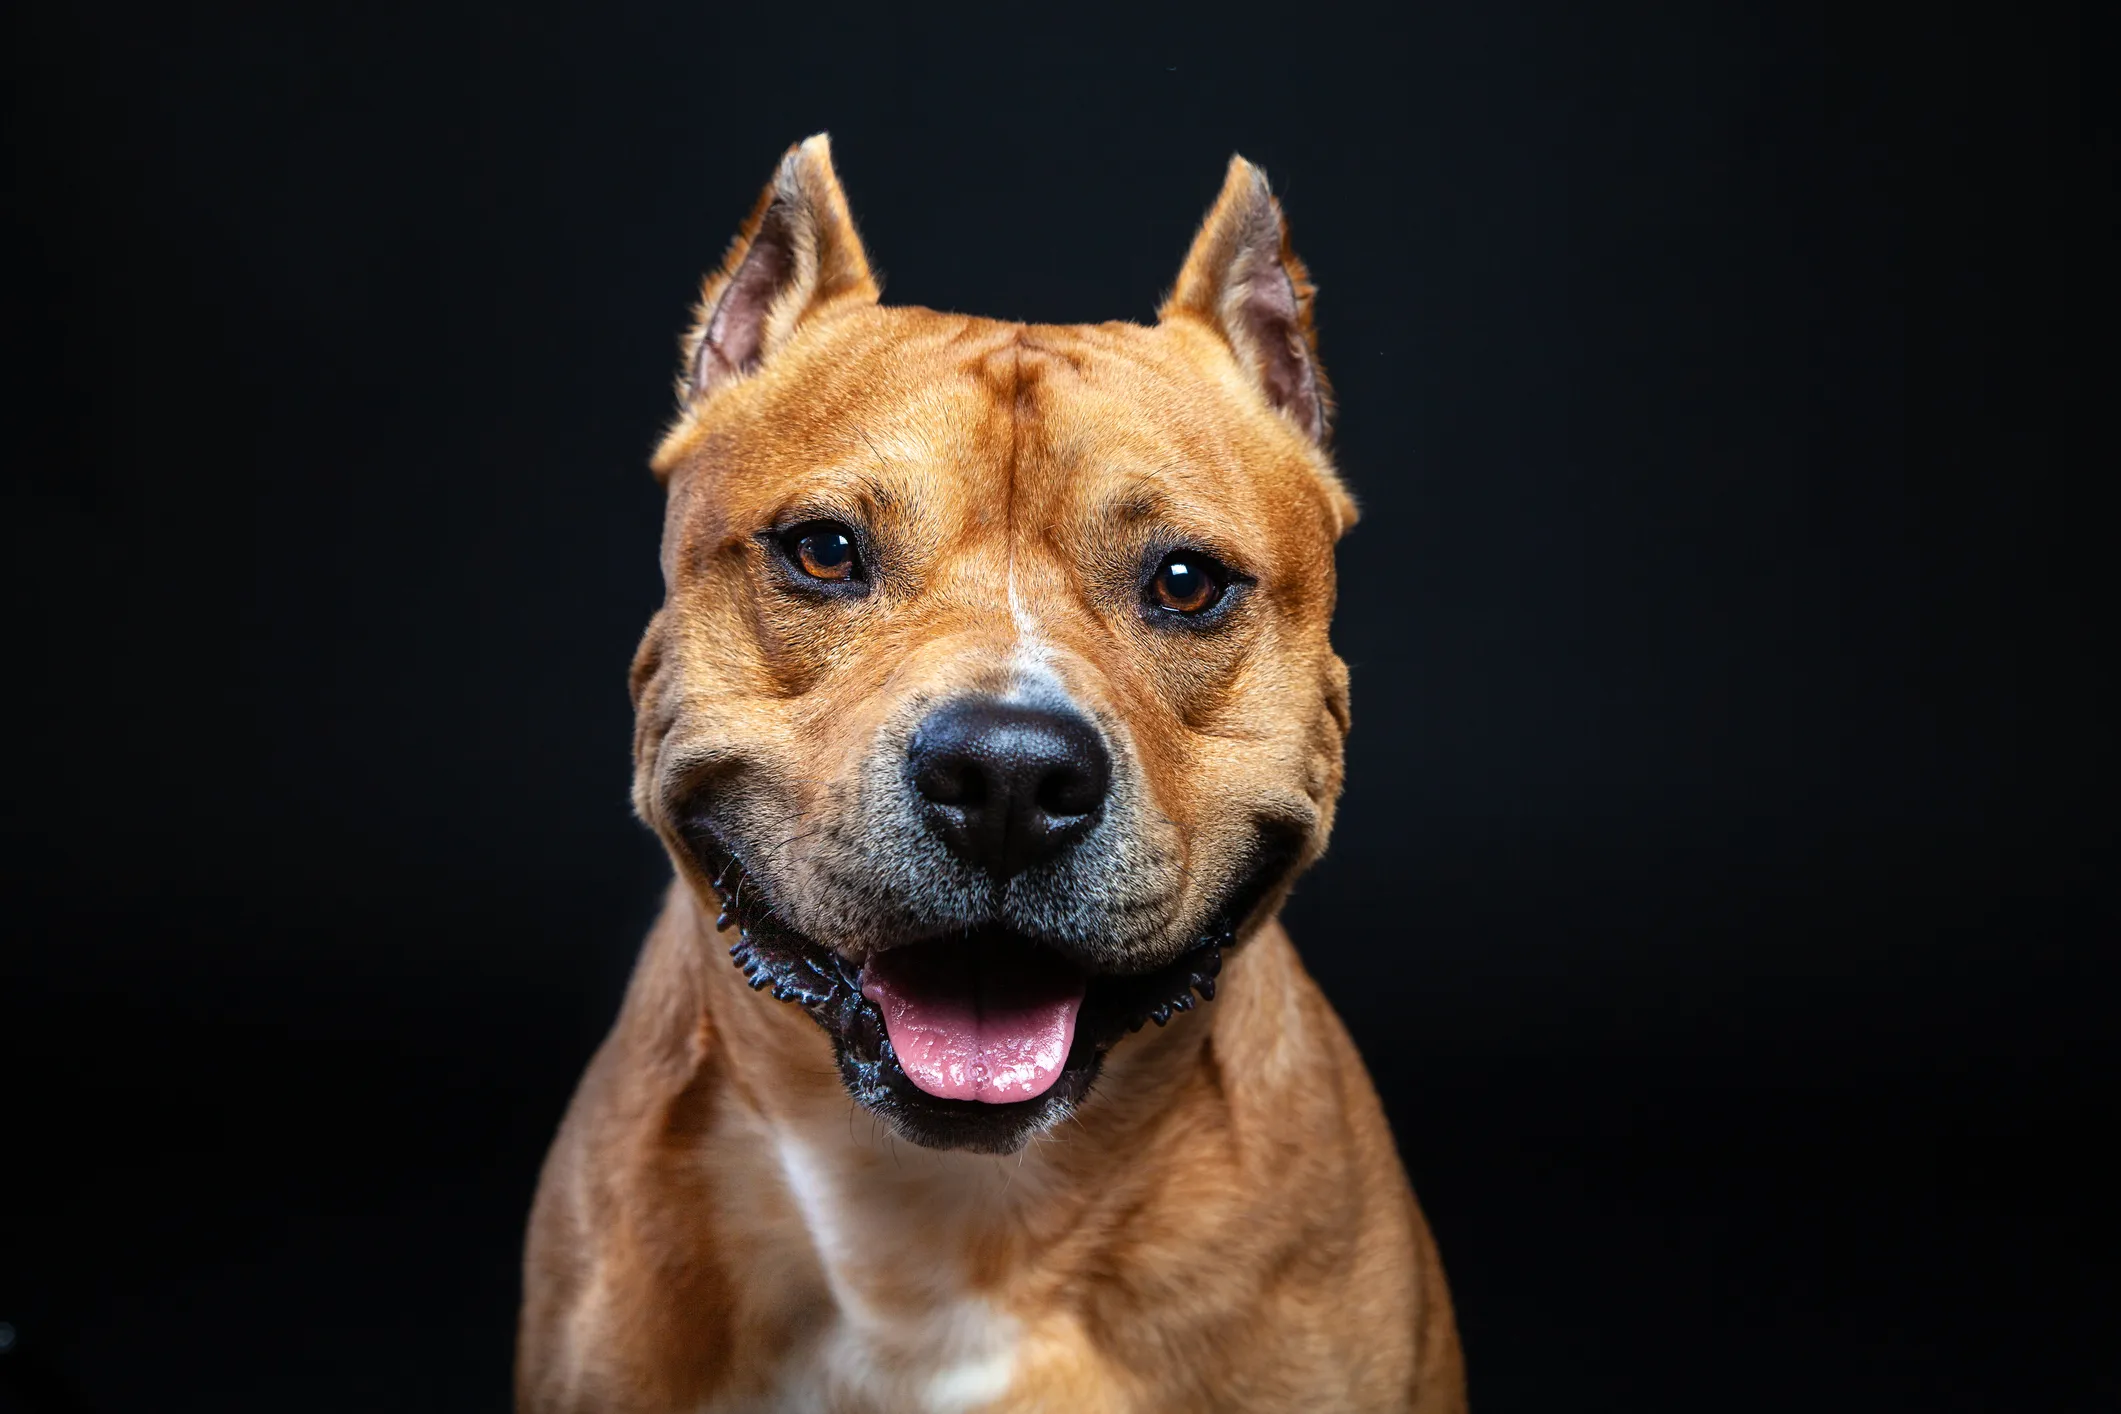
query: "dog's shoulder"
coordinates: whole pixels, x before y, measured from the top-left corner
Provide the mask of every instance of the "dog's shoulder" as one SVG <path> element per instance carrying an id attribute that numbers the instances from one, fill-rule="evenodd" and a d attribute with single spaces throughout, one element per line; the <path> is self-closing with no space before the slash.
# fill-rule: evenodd
<path id="1" fill-rule="evenodd" d="M 685 899 L 675 890 L 672 903 L 642 949 L 618 1022 L 599 1048 L 575 1093 L 539 1183 L 525 1251 L 525 1300 L 519 1331 L 518 1397 L 524 1408 L 589 1410 L 692 1407 L 724 1383 L 737 1320 L 729 1256 L 712 1216 L 712 1179 L 700 1157 L 726 1106 L 719 1041 L 697 1002 L 696 961 L 683 941 Z"/>

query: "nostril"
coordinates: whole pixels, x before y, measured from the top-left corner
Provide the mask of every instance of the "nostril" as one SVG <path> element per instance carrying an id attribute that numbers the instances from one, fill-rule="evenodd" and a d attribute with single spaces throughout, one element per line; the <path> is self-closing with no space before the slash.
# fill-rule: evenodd
<path id="1" fill-rule="evenodd" d="M 958 756 L 930 753 L 915 774 L 914 784 L 924 798 L 937 805 L 976 807 L 984 803 L 986 792 L 985 781 L 976 764 Z"/>
<path id="2" fill-rule="evenodd" d="M 1059 818 L 1086 816 L 1096 810 L 1105 795 L 1104 783 L 1094 778 L 1092 772 L 1072 764 L 1047 775 L 1040 783 L 1036 796 L 1036 804 L 1048 816 Z"/>

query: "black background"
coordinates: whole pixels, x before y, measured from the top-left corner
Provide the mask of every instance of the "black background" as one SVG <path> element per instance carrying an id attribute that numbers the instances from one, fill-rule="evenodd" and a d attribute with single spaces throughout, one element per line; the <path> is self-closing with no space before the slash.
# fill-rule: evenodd
<path id="1" fill-rule="evenodd" d="M 1478 4 L 1359 24 L 1328 12 L 909 17 L 782 7 L 285 7 L 53 6 L 10 14 L 6 273 L 10 760 L 0 1231 L 0 1408 L 42 1410 L 505 1408 L 520 1228 L 545 1142 L 615 1002 L 667 869 L 628 809 L 627 659 L 658 594 L 659 493 L 647 473 L 690 297 L 787 143 L 825 127 L 891 300 L 1053 322 L 1149 316 L 1235 148 L 1268 168 L 1319 283 L 1325 356 L 1344 403 L 1338 455 L 1367 512 L 1345 549 L 1338 641 L 1355 674 L 1350 784 L 1333 850 L 1289 906 L 1291 927 L 1365 1048 L 1452 1271 L 1479 1409 L 2112 1409 L 2120 1304 L 2095 1156 L 2115 1078 L 2111 633 L 2091 608 L 2111 554 L 2086 445 L 2113 385 L 2077 342 L 2107 326 L 2091 285 L 2111 256 L 2112 115 L 2084 106 L 2098 35 L 2067 11 Z"/>

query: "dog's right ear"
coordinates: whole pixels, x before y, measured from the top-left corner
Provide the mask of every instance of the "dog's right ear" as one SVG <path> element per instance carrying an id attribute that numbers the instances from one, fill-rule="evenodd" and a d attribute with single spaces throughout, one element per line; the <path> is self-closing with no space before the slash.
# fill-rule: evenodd
<path id="1" fill-rule="evenodd" d="M 744 377 L 785 345 L 803 321 L 830 304 L 847 300 L 875 302 L 880 294 L 833 168 L 828 135 L 820 133 L 789 149 L 717 271 L 704 284 L 694 327 L 685 341 L 685 373 L 680 384 L 681 399 L 693 400 Z"/>

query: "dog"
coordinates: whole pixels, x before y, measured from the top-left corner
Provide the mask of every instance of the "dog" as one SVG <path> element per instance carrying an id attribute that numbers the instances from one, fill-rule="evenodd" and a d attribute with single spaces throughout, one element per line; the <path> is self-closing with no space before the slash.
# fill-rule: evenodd
<path id="1" fill-rule="evenodd" d="M 611 1032 L 585 1073 L 544 1168 L 528 1231 L 516 1369 L 525 1411 L 1452 1411 L 1464 1408 L 1462 1360 L 1441 1264 L 1360 1056 L 1276 918 L 1292 879 L 1322 852 L 1342 782 L 1349 677 L 1329 644 L 1335 544 L 1357 513 L 1325 450 L 1332 396 L 1316 355 L 1312 288 L 1263 173 L 1236 157 L 1154 325 L 1035 326 L 884 305 L 822 134 L 790 148 L 703 294 L 684 351 L 677 418 L 651 462 L 668 495 L 660 561 L 667 592 L 633 663 L 635 809 L 665 844 L 676 874 Z"/>

